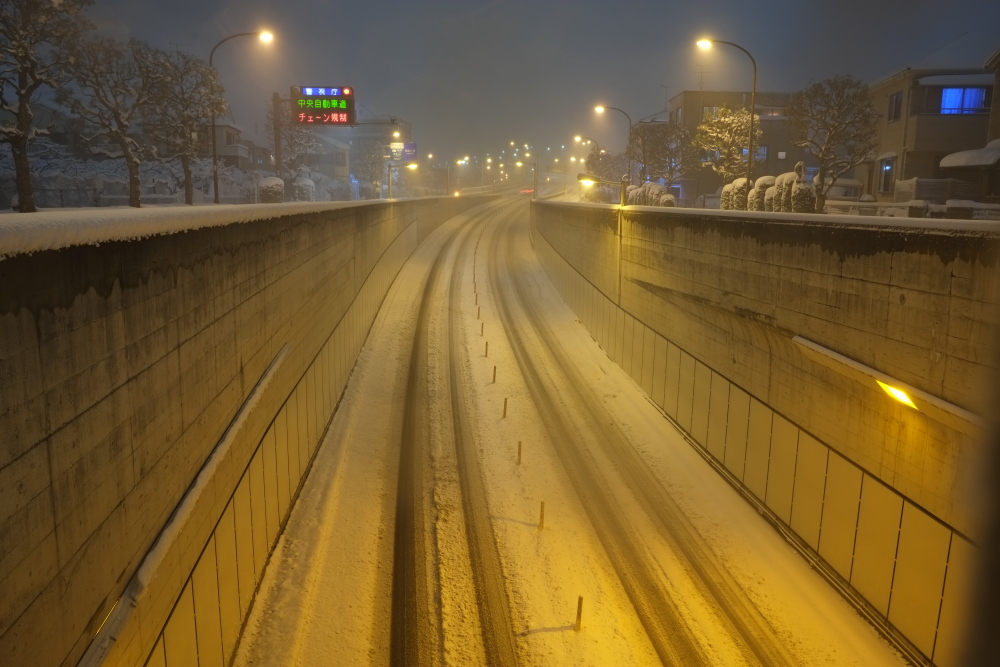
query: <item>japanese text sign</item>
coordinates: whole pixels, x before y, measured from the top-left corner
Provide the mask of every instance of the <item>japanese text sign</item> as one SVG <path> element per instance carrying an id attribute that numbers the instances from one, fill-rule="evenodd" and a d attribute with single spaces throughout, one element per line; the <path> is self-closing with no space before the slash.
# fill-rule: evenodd
<path id="1" fill-rule="evenodd" d="M 356 124 L 356 116 L 354 90 L 350 87 L 310 87 L 291 87 L 291 122 L 295 125 L 346 126 Z"/>

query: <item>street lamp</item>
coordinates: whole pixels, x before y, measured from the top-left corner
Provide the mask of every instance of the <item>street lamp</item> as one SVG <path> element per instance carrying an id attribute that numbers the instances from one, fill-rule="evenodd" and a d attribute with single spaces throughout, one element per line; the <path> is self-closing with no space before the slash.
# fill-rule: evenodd
<path id="1" fill-rule="evenodd" d="M 595 113 L 603 114 L 606 109 L 617 111 L 625 116 L 629 124 L 629 132 L 625 150 L 627 154 L 628 144 L 631 139 L 633 125 L 630 116 L 623 110 L 619 108 L 607 106 L 595 106 Z M 628 172 L 629 180 L 631 180 L 632 168 L 631 158 L 629 156 L 628 161 Z"/>
<path id="2" fill-rule="evenodd" d="M 594 175 L 581 172 L 578 176 L 578 181 L 585 187 L 590 187 L 596 184 L 620 185 L 620 206 L 624 207 L 626 204 L 626 199 L 627 189 L 630 179 L 628 175 L 623 175 L 620 183 L 606 180 Z"/>
<path id="3" fill-rule="evenodd" d="M 216 115 L 213 107 L 211 115 L 212 141 L 212 157 L 214 196 L 214 203 L 219 205 L 220 201 L 218 167 L 217 142 L 216 135 Z M 264 43 L 270 43 L 273 39 L 273 34 L 268 31 L 261 31 L 257 32 L 247 32 L 235 34 L 227 37 L 217 42 L 210 52 L 209 63 L 210 68 L 214 70 L 213 60 L 215 51 L 224 43 L 235 38 L 246 36 L 256 36 Z M 276 141 L 281 140 L 276 136 Z"/>
<path id="4" fill-rule="evenodd" d="M 393 161 L 389 160 L 388 165 L 388 186 L 387 199 L 392 199 L 392 162 Z M 404 165 L 407 169 L 414 170 L 418 168 L 417 163 L 411 162 L 405 165 Z"/>
<path id="5" fill-rule="evenodd" d="M 752 162 L 754 158 L 754 143 L 755 95 L 757 72 L 756 62 L 752 55 L 746 49 L 739 45 L 728 41 L 709 39 L 701 39 L 696 42 L 697 46 L 704 50 L 710 49 L 715 43 L 728 45 L 738 49 L 744 53 L 751 61 L 753 68 L 753 73 L 751 97 L 749 113 L 750 117 L 749 124 L 748 156 L 747 161 L 747 185 L 748 189 L 752 187 Z"/>

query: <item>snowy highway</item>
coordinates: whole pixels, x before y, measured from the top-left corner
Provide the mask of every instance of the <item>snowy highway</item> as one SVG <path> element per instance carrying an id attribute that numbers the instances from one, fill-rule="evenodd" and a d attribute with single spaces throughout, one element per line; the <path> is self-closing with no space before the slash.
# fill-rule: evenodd
<path id="1" fill-rule="evenodd" d="M 234 661 L 238 665 L 901 665 L 906 663 L 706 462 L 632 380 L 612 362 L 563 303 L 536 260 L 529 236 L 527 200 L 515 197 L 487 204 L 446 222 L 418 248 L 397 277 L 374 324 L 341 403 L 264 576 Z M 583 597 L 582 624 L 576 628 L 577 603 Z"/>

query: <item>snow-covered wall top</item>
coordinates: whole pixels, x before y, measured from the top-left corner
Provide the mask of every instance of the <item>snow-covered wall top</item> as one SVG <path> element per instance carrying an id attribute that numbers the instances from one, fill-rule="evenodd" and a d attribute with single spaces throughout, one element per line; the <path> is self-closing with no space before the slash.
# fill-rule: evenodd
<path id="1" fill-rule="evenodd" d="M 115 241 L 123 241 L 212 227 L 273 219 L 295 214 L 311 213 L 386 202 L 363 201 L 359 202 L 306 202 L 262 205 L 172 206 L 144 208 L 82 209 L 47 211 L 29 214 L 12 213 L 0 217 L 0 260 L 16 255 L 83 245 L 93 245 Z"/>
<path id="2" fill-rule="evenodd" d="M 957 232 L 987 233 L 1000 235 L 1000 221 L 990 220 L 980 220 L 862 216 L 842 214 L 819 214 L 743 211 L 688 208 L 670 208 L 668 212 L 670 216 L 712 219 L 739 219 L 765 221 L 776 224 L 816 226 L 820 224 L 852 229 L 893 230 L 923 230 L 927 232 L 951 235 Z M 586 202 L 538 202 L 547 205 L 584 208 L 619 209 L 618 205 Z M 664 213 L 664 208 L 647 206 L 627 206 L 626 212 L 641 212 Z M 905 207 L 905 203 L 897 206 Z"/>

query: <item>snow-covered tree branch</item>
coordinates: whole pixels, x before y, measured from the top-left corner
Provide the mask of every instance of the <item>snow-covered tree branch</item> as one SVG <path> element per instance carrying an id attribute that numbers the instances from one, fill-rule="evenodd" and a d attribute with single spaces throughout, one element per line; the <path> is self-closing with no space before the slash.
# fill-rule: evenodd
<path id="1" fill-rule="evenodd" d="M 0 108 L 11 117 L 0 122 L 0 143 L 10 144 L 14 163 L 19 209 L 22 213 L 36 211 L 32 188 L 27 147 L 35 136 L 45 131 L 34 127 L 32 105 L 41 87 L 57 88 L 65 77 L 71 49 L 92 24 L 82 16 L 82 11 L 92 5 L 92 0 L 0 0 Z"/>
<path id="2" fill-rule="evenodd" d="M 89 137 L 85 137 L 93 153 L 124 159 L 129 176 L 129 206 L 140 207 L 139 166 L 148 148 L 139 144 L 135 137 L 135 124 L 166 76 L 166 55 L 133 38 L 126 44 L 107 38 L 96 38 L 82 43 L 74 49 L 70 70 L 77 89 L 73 94 L 65 90 L 60 97 L 72 111 L 88 125 L 92 133 Z"/>
<path id="3" fill-rule="evenodd" d="M 223 115 L 227 107 L 223 89 L 217 81 L 216 72 L 202 60 L 189 54 L 177 52 L 162 60 L 163 77 L 154 88 L 150 103 L 143 108 L 141 114 L 144 133 L 151 140 L 158 159 L 179 158 L 182 166 L 186 204 L 193 204 L 192 161 L 200 155 L 211 139 L 211 118 Z"/>
<path id="4" fill-rule="evenodd" d="M 695 144 L 707 153 L 707 157 L 713 171 L 721 176 L 725 185 L 741 175 L 746 175 L 750 116 L 746 109 L 732 110 L 724 105 L 719 107 L 714 118 L 705 119 L 698 127 L 694 140 Z M 754 122 L 754 145 L 759 146 L 761 133 L 760 122 Z M 761 161 L 754 155 L 754 167 Z"/>
<path id="5" fill-rule="evenodd" d="M 877 146 L 877 122 L 880 117 L 873 104 L 864 83 L 848 75 L 840 75 L 811 85 L 804 90 L 794 94 L 787 110 L 789 122 L 797 134 L 796 145 L 806 148 L 819 162 L 819 170 L 814 182 L 816 189 L 816 211 L 822 213 L 828 189 L 846 172 L 870 158 Z"/>
<path id="6" fill-rule="evenodd" d="M 317 137 L 313 127 L 291 123 L 291 112 L 290 103 L 282 102 L 279 107 L 280 137 L 282 148 L 283 162 L 292 180 L 301 175 L 308 167 L 308 156 L 322 153 L 322 146 Z M 274 126 L 274 107 L 270 103 L 267 108 L 265 124 L 269 141 L 275 147 Z"/>

